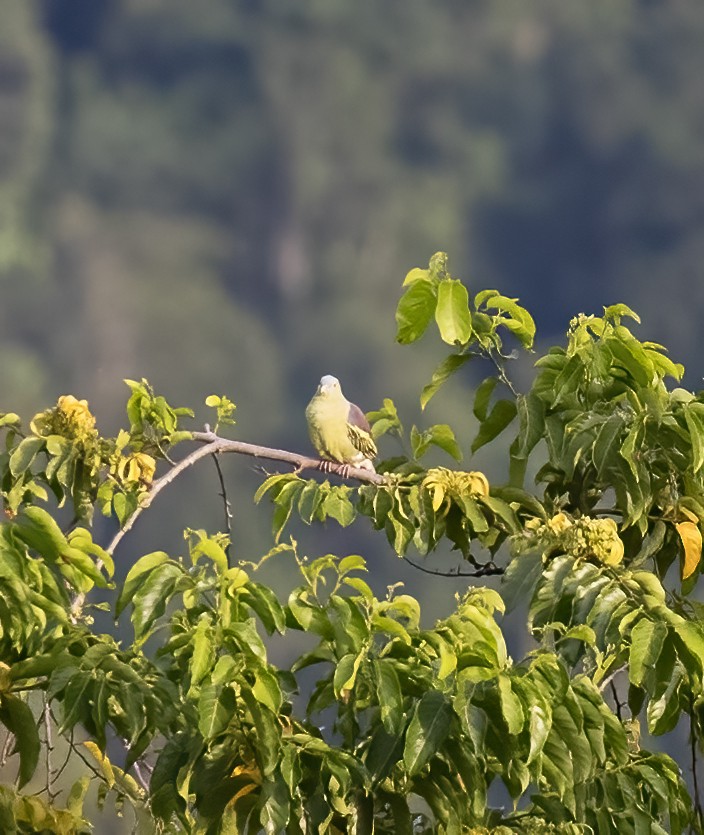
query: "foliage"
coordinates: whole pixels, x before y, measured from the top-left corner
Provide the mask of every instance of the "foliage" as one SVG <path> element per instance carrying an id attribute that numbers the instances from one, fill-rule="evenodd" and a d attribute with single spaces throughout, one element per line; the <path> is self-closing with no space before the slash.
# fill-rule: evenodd
<path id="1" fill-rule="evenodd" d="M 636 315 L 623 304 L 572 320 L 565 347 L 553 347 L 537 360 L 537 373 L 528 393 L 519 394 L 508 374 L 509 342 L 530 352 L 536 335 L 533 320 L 517 301 L 491 289 L 473 294 L 448 272 L 447 256 L 437 253 L 426 270 L 411 270 L 397 310 L 397 339 L 404 344 L 419 339 L 434 320 L 443 341 L 453 347 L 421 394 L 423 405 L 467 363 L 487 365 L 492 373 L 476 386 L 472 411 L 478 425 L 472 452 L 511 428 L 510 481 L 492 485 L 484 472 L 424 465 L 431 448 L 458 463 L 464 453 L 448 423 L 410 429 L 410 454 L 381 462 L 384 482 L 354 487 L 283 472 L 268 476 L 254 497 L 272 501 L 274 547 L 257 561 L 232 561 L 229 536 L 187 529 L 184 556 L 157 551 L 139 557 L 127 572 L 111 608 L 117 620 L 129 615 L 134 639 L 125 645 L 93 626 L 94 589 L 113 589 L 113 546 L 96 543 L 91 532 L 95 507 L 127 528 L 170 472 L 172 449 L 189 443 L 188 409 L 174 409 L 145 382 L 129 382 L 128 428 L 102 438 L 86 401 L 67 396 L 33 418 L 26 432 L 14 412 L 0 416 L 5 439 L 0 482 L 6 518 L 0 530 L 0 715 L 18 771 L 15 786 L 0 786 L 0 816 L 4 831 L 87 832 L 84 799 L 94 787 L 99 801 L 131 807 L 137 832 L 265 833 L 666 832 L 702 831 L 701 805 L 688 794 L 681 763 L 640 745 L 640 721 L 654 737 L 672 731 L 685 716 L 693 757 L 701 749 L 704 642 L 700 605 L 689 598 L 701 571 L 701 528 L 704 523 L 704 395 L 666 386 L 684 371 L 656 344 L 641 341 L 621 322 Z M 286 530 L 295 518 L 310 526 L 331 519 L 345 528 L 361 516 L 383 533 L 395 554 L 431 555 L 443 541 L 455 548 L 469 576 L 504 573 L 501 591 L 470 585 L 447 617 L 425 627 L 417 601 L 396 585 L 379 597 L 365 577 L 366 560 L 360 555 L 307 557 Z M 523 604 L 534 645 L 519 661 L 510 658 L 498 618 Z M 62 786 L 50 751 L 49 734 L 58 734 L 88 769 L 72 786 Z M 293 560 L 298 582 L 283 599 L 258 578 L 263 564 Z M 407 434 L 391 399 L 371 415 L 375 437 Z M 271 662 L 269 637 L 283 635 L 300 649 L 288 665 Z M 225 396 L 209 396 L 221 424 L 232 423 L 233 403 Z M 524 485 L 529 457 L 536 457 L 535 491 Z M 495 803 L 498 782 L 514 802 L 507 811 Z"/>

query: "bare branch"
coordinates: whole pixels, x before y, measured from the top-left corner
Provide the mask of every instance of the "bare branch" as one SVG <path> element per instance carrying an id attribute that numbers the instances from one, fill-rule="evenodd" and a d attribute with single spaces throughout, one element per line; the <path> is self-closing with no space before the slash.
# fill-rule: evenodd
<path id="1" fill-rule="evenodd" d="M 445 570 L 430 569 L 412 561 L 407 557 L 402 555 L 402 559 L 414 568 L 424 573 L 436 576 L 451 577 L 480 577 L 494 575 L 504 575 L 505 569 L 490 563 L 478 566 L 474 571 L 462 571 L 459 566 L 454 569 Z"/>
<path id="2" fill-rule="evenodd" d="M 306 469 L 316 469 L 334 473 L 344 478 L 350 478 L 367 483 L 378 484 L 384 483 L 384 476 L 368 470 L 329 462 L 288 451 L 222 438 L 206 427 L 206 431 L 192 433 L 193 440 L 203 442 L 203 446 L 193 451 L 152 484 L 150 491 L 142 496 L 139 506 L 126 522 L 122 529 L 116 534 L 106 550 L 111 555 L 121 540 L 133 526 L 141 514 L 153 501 L 160 492 L 186 469 L 192 466 L 206 456 L 227 453 L 233 453 L 283 462 L 293 465 L 296 473 Z"/>

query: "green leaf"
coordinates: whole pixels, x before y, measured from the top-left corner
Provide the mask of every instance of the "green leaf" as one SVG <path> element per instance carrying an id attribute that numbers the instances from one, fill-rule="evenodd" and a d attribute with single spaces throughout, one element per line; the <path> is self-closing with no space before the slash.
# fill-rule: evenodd
<path id="1" fill-rule="evenodd" d="M 506 529 L 512 534 L 517 533 L 522 529 L 515 512 L 512 507 L 500 498 L 490 495 L 486 496 L 479 496 L 478 501 L 490 510 L 495 517 L 495 521 L 502 522 Z"/>
<path id="2" fill-rule="evenodd" d="M 500 702 L 503 717 L 509 732 L 512 736 L 516 736 L 522 731 L 525 722 L 525 718 L 521 702 L 512 688 L 510 678 L 504 674 L 500 674 L 497 680 Z"/>
<path id="3" fill-rule="evenodd" d="M 212 684 L 202 687 L 197 707 L 198 717 L 198 729 L 205 740 L 211 740 L 224 732 L 236 712 L 237 702 L 234 692 L 228 687 L 219 688 Z"/>
<path id="4" fill-rule="evenodd" d="M 395 315 L 397 326 L 396 340 L 402 344 L 409 344 L 419 339 L 425 332 L 435 312 L 437 301 L 437 283 L 433 281 L 421 280 L 415 280 L 408 288 L 399 301 Z"/>
<path id="5" fill-rule="evenodd" d="M 440 281 L 437 290 L 437 303 L 435 315 L 441 338 L 450 345 L 462 345 L 468 343 L 472 334 L 471 318 L 469 310 L 469 301 L 467 289 L 459 280 L 450 278 Z"/>
<path id="6" fill-rule="evenodd" d="M 286 825 L 289 820 L 290 810 L 289 791 L 283 779 L 279 776 L 275 776 L 264 783 L 259 801 L 263 803 L 260 813 L 259 820 L 264 830 L 265 835 L 277 835 L 285 831 Z"/>
<path id="7" fill-rule="evenodd" d="M 458 462 L 462 460 L 462 452 L 457 442 L 453 431 L 449 425 L 445 424 L 438 424 L 432 426 L 420 434 L 414 425 L 411 434 L 411 441 L 414 458 L 420 458 L 425 453 L 430 445 L 434 445 L 442 449 L 454 458 Z"/>
<path id="8" fill-rule="evenodd" d="M 274 499 L 276 505 L 272 520 L 272 532 L 275 542 L 278 543 L 284 528 L 290 517 L 294 503 L 298 495 L 305 485 L 304 481 L 296 477 L 295 480 L 288 480 L 278 492 Z"/>
<path id="9" fill-rule="evenodd" d="M 349 497 L 350 488 L 345 486 L 340 487 L 334 487 L 322 503 L 322 509 L 327 516 L 336 520 L 342 527 L 346 527 L 352 523 L 356 516 L 356 510 Z"/>
<path id="10" fill-rule="evenodd" d="M 354 653 L 347 653 L 338 662 L 335 668 L 333 683 L 334 691 L 337 698 L 340 698 L 343 692 L 353 689 L 360 663 L 361 655 Z"/>
<path id="11" fill-rule="evenodd" d="M 269 476 L 259 487 L 255 493 L 254 498 L 254 503 L 259 503 L 263 497 L 267 492 L 272 491 L 272 499 L 274 499 L 287 483 L 291 482 L 299 478 L 297 475 L 292 473 L 280 473 Z"/>
<path id="12" fill-rule="evenodd" d="M 489 525 L 483 513 L 477 500 L 470 496 L 466 495 L 459 496 L 459 504 L 463 511 L 466 518 L 471 525 L 475 533 L 484 533 L 489 530 Z"/>
<path id="13" fill-rule="evenodd" d="M 31 465 L 38 452 L 41 450 L 45 443 L 45 439 L 39 437 L 31 436 L 22 440 L 13 451 L 9 460 L 9 466 L 11 474 L 16 477 L 25 472 Z"/>
<path id="14" fill-rule="evenodd" d="M 517 409 L 519 420 L 519 426 L 518 443 L 514 454 L 519 458 L 527 458 L 542 437 L 545 429 L 545 404 L 536 394 L 531 392 L 527 395 L 520 395 L 517 400 Z"/>
<path id="15" fill-rule="evenodd" d="M 407 730 L 403 758 L 405 768 L 410 776 L 417 774 L 431 757 L 438 752 L 449 732 L 453 712 L 451 706 L 442 693 L 432 690 L 425 693 L 417 704 Z"/>
<path id="16" fill-rule="evenodd" d="M 473 358 L 471 354 L 451 354 L 443 360 L 433 373 L 430 382 L 422 390 L 420 398 L 421 409 L 424 409 L 440 388 L 449 378 L 452 375 L 468 361 Z"/>
<path id="17" fill-rule="evenodd" d="M 497 377 L 493 376 L 484 379 L 476 389 L 473 407 L 473 412 L 476 418 L 481 422 L 486 420 L 489 405 L 491 397 L 499 381 Z"/>
<path id="18" fill-rule="evenodd" d="M 633 337 L 627 329 L 622 326 L 616 326 L 613 335 L 605 339 L 605 343 L 612 355 L 615 364 L 621 366 L 638 386 L 646 387 L 650 385 L 654 371 L 654 365 L 638 340 Z"/>
<path id="19" fill-rule="evenodd" d="M 193 545 L 190 550 L 191 559 L 195 566 L 201 556 L 205 556 L 212 561 L 220 573 L 224 573 L 228 567 L 228 562 L 226 553 L 222 546 L 215 540 L 207 537 L 203 537 Z"/>
<path id="20" fill-rule="evenodd" d="M 135 636 L 138 641 L 145 637 L 157 618 L 164 614 L 167 603 L 174 591 L 177 582 L 184 574 L 182 567 L 172 562 L 161 565 L 157 570 L 152 570 L 144 582 L 137 590 L 133 599 L 133 612 L 131 617 L 135 632 Z"/>
<path id="21" fill-rule="evenodd" d="M 406 286 L 418 280 L 430 280 L 430 271 L 427 269 L 417 268 L 413 268 L 405 276 L 402 286 Z"/>
<path id="22" fill-rule="evenodd" d="M 620 324 L 620 319 L 624 317 L 628 317 L 633 319 L 640 324 L 641 320 L 638 314 L 635 312 L 628 306 L 622 303 L 616 304 L 604 307 L 604 318 L 611 320 L 615 324 Z"/>
<path id="23" fill-rule="evenodd" d="M 78 817 L 82 816 L 83 812 L 83 805 L 86 795 L 91 784 L 91 778 L 87 775 L 84 776 L 75 781 L 71 788 L 67 797 L 67 808 L 70 813 Z"/>
<path id="24" fill-rule="evenodd" d="M 283 697 L 277 676 L 269 669 L 262 667 L 255 672 L 255 682 L 252 688 L 252 694 L 257 701 L 270 709 L 273 713 L 278 714 L 283 702 Z"/>
<path id="25" fill-rule="evenodd" d="M 285 615 L 284 610 L 274 592 L 267 586 L 250 581 L 246 583 L 246 591 L 241 595 L 241 599 L 257 614 L 268 634 L 272 634 L 276 631 L 282 634 L 285 630 Z"/>
<path id="26" fill-rule="evenodd" d="M 516 606 L 531 600 L 534 591 L 543 570 L 542 556 L 536 552 L 516 556 L 510 563 L 502 580 L 501 592 L 508 611 L 512 611 Z"/>
<path id="27" fill-rule="evenodd" d="M 621 446 L 620 441 L 624 426 L 624 421 L 621 415 L 614 413 L 601 425 L 595 439 L 592 454 L 592 460 L 597 470 L 598 475 L 602 479 L 606 477 L 607 471 L 618 454 Z"/>
<path id="28" fill-rule="evenodd" d="M 552 721 L 548 702 L 542 703 L 535 702 L 528 709 L 529 719 L 530 747 L 527 762 L 529 764 L 535 760 L 542 752 L 543 748 L 551 730 Z"/>
<path id="29" fill-rule="evenodd" d="M 242 688 L 242 696 L 251 714 L 256 733 L 257 743 L 256 755 L 263 775 L 267 777 L 273 773 L 280 763 L 281 739 L 282 732 L 277 715 L 255 699 L 249 688 Z"/>
<path id="30" fill-rule="evenodd" d="M 135 593 L 143 583 L 145 579 L 145 575 L 150 573 L 158 567 L 169 561 L 169 557 L 167 553 L 162 551 L 156 551 L 142 557 L 132 566 L 128 572 L 122 589 L 116 602 L 115 613 L 116 619 L 131 601 Z"/>
<path id="31" fill-rule="evenodd" d="M 704 673 L 704 633 L 698 624 L 688 621 L 676 624 L 674 628 L 675 633 L 690 659 L 696 664 L 698 672 L 700 676 Z"/>
<path id="32" fill-rule="evenodd" d="M 374 662 L 374 667 L 376 674 L 376 686 L 382 724 L 389 733 L 396 734 L 401 731 L 404 719 L 403 706 L 403 696 L 399 679 L 395 666 L 395 662 L 390 659 L 379 659 Z"/>
<path id="33" fill-rule="evenodd" d="M 45 510 L 37 506 L 30 506 L 23 509 L 16 521 L 14 530 L 19 538 L 45 558 L 55 562 L 71 547 L 54 518 Z"/>
<path id="34" fill-rule="evenodd" d="M 31 778 L 36 770 L 41 746 L 36 722 L 31 710 L 25 702 L 17 696 L 10 694 L 3 694 L 0 703 L 0 719 L 15 737 L 15 748 L 19 752 L 20 760 L 18 779 L 18 785 L 21 789 Z"/>
<path id="35" fill-rule="evenodd" d="M 667 524 L 661 520 L 658 520 L 643 540 L 640 549 L 634 558 L 629 563 L 632 570 L 644 564 L 650 558 L 659 552 L 662 548 L 664 544 L 667 531 Z"/>
<path id="36" fill-rule="evenodd" d="M 631 643 L 629 655 L 629 678 L 631 683 L 640 687 L 644 682 L 649 672 L 654 670 L 668 632 L 668 627 L 660 621 L 654 622 L 643 616 L 636 624 L 631 631 Z"/>
<path id="37" fill-rule="evenodd" d="M 498 400 L 491 410 L 485 421 L 481 423 L 478 433 L 473 442 L 471 448 L 473 453 L 483 446 L 496 438 L 515 419 L 517 412 L 517 408 L 515 402 L 507 400 Z"/>
<path id="38" fill-rule="evenodd" d="M 692 402 L 694 403 L 684 404 L 683 411 L 685 419 L 690 436 L 692 447 L 692 465 L 695 475 L 704 465 L 704 404 Z"/>
<path id="39" fill-rule="evenodd" d="M 311 525 L 319 506 L 322 502 L 324 494 L 320 489 L 318 482 L 313 479 L 308 481 L 300 494 L 298 502 L 298 512 L 301 519 L 305 524 Z"/>
<path id="40" fill-rule="evenodd" d="M 192 638 L 193 651 L 190 662 L 191 682 L 191 689 L 200 683 L 210 671 L 215 661 L 215 649 L 212 639 L 212 634 L 209 621 L 204 615 L 197 626 Z"/>
<path id="41" fill-rule="evenodd" d="M 517 304 L 517 300 L 506 297 L 493 290 L 489 290 L 477 295 L 477 306 L 483 306 L 488 310 L 495 310 L 507 314 L 508 318 L 501 318 L 500 323 L 509 329 L 519 340 L 528 351 L 532 348 L 536 331 L 534 320 L 526 309 Z"/>

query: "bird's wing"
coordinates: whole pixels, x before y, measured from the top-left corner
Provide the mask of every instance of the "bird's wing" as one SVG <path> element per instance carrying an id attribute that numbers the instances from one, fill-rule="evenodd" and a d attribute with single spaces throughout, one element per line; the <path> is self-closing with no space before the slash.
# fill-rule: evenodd
<path id="1" fill-rule="evenodd" d="M 365 415 L 359 407 L 350 402 L 347 420 L 348 435 L 352 445 L 367 457 L 371 459 L 377 455 L 377 447 L 372 437 L 370 425 Z"/>

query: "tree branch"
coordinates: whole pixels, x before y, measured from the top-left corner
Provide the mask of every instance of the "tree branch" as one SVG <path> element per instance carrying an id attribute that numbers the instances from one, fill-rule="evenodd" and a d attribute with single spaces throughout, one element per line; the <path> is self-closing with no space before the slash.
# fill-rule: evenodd
<path id="1" fill-rule="evenodd" d="M 414 562 L 404 555 L 401 555 L 403 560 L 416 569 L 424 573 L 436 576 L 453 577 L 480 577 L 494 575 L 504 575 L 505 569 L 490 563 L 479 566 L 475 571 L 462 571 L 459 567 L 445 571 L 441 570 L 427 568 L 419 564 Z"/>
<path id="2" fill-rule="evenodd" d="M 221 466 L 217 455 L 213 454 L 212 458 L 216 469 L 221 490 L 220 495 L 223 501 L 225 522 L 225 532 L 228 538 L 228 543 L 225 549 L 225 553 L 227 558 L 228 566 L 231 565 L 230 559 L 232 532 L 232 511 Z"/>
<path id="3" fill-rule="evenodd" d="M 193 439 L 204 444 L 180 461 L 161 477 L 153 482 L 150 491 L 142 496 L 138 507 L 115 536 L 106 550 L 111 555 L 123 537 L 128 533 L 144 510 L 149 507 L 158 494 L 186 469 L 208 455 L 216 455 L 224 453 L 233 453 L 282 462 L 294 465 L 296 474 L 306 469 L 316 469 L 334 473 L 344 478 L 351 478 L 371 484 L 381 484 L 385 481 L 384 476 L 368 470 L 335 463 L 305 456 L 293 452 L 222 438 L 205 426 L 205 431 L 192 433 Z"/>

